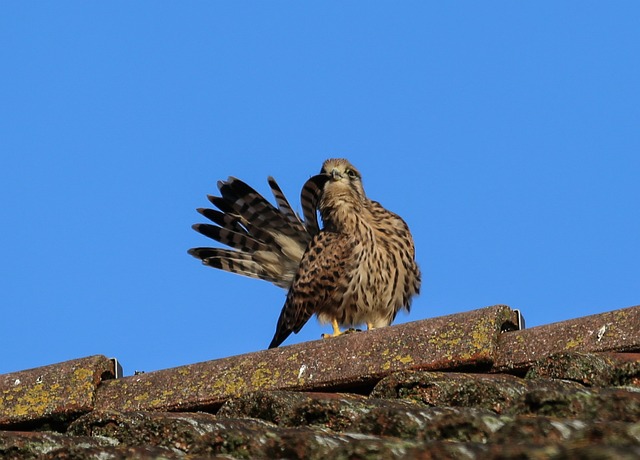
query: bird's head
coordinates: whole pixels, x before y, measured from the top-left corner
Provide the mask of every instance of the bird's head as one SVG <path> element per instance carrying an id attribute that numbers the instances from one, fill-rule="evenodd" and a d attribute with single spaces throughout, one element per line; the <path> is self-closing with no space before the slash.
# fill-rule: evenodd
<path id="1" fill-rule="evenodd" d="M 362 183 L 360 172 L 346 159 L 328 159 L 323 164 L 319 177 L 325 177 L 325 182 L 322 188 L 321 208 L 327 209 L 342 209 L 348 212 L 348 208 L 358 213 L 361 210 L 366 198 Z"/>
<path id="2" fill-rule="evenodd" d="M 347 193 L 353 194 L 360 199 L 364 199 L 365 195 L 362 183 L 360 172 L 346 159 L 328 159 L 322 165 L 321 173 L 330 176 L 325 187 L 325 191 L 332 191 L 332 193 L 337 193 L 341 195 Z"/>

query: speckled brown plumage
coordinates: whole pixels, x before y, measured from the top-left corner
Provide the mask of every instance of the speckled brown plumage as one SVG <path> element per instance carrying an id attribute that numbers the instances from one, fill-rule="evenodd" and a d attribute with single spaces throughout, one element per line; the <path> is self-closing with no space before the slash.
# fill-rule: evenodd
<path id="1" fill-rule="evenodd" d="M 366 197 L 359 172 L 345 159 L 330 159 L 324 163 L 320 174 L 309 180 L 321 188 L 318 206 L 324 225 L 323 229 L 314 236 L 303 255 L 283 307 L 270 348 L 279 346 L 292 332 L 298 332 L 314 313 L 321 322 L 332 323 L 334 336 L 340 334 L 340 328 L 367 324 L 368 329 L 390 325 L 400 309 L 410 310 L 411 299 L 420 290 L 420 272 L 415 260 L 414 243 L 408 227 L 400 217 Z"/>
<path id="2" fill-rule="evenodd" d="M 275 207 L 259 193 L 241 180 L 231 177 L 226 181 L 219 181 L 218 186 L 221 196 L 208 196 L 210 202 L 219 209 L 199 208 L 198 212 L 213 222 L 213 224 L 202 223 L 193 225 L 193 229 L 210 238 L 231 248 L 198 247 L 188 250 L 189 254 L 201 260 L 204 265 L 242 275 L 265 280 L 285 289 L 289 288 L 298 269 L 303 254 L 312 238 L 319 230 L 316 211 L 319 188 L 313 181 L 309 181 L 302 190 L 301 201 L 305 222 L 296 214 L 274 179 L 269 177 L 269 185 L 278 205 Z"/>
<path id="3" fill-rule="evenodd" d="M 270 348 L 278 346 L 293 332 L 297 333 L 314 313 L 323 322 L 332 324 L 334 336 L 340 334 L 340 327 L 366 326 L 372 328 L 390 325 L 401 308 L 409 310 L 412 297 L 420 291 L 420 274 L 415 258 L 414 244 L 408 226 L 400 217 L 366 197 L 359 172 L 345 159 L 330 159 L 324 163 L 320 174 L 309 179 L 302 188 L 301 201 L 304 221 L 296 214 L 273 178 L 269 177 L 269 184 L 277 203 L 277 207 L 241 180 L 232 177 L 217 183 L 221 196 L 209 196 L 209 200 L 219 209 L 199 208 L 199 212 L 214 224 L 194 224 L 195 230 L 231 248 L 194 247 L 188 252 L 208 266 L 247 276 L 266 280 L 288 290 L 287 299 L 280 315 Z M 319 229 L 317 218 L 318 210 L 323 220 L 323 230 Z"/>

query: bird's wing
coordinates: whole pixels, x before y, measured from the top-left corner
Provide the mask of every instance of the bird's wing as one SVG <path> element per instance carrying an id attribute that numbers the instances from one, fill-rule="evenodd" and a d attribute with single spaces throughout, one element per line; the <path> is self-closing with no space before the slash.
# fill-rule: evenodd
<path id="1" fill-rule="evenodd" d="M 297 333 L 313 314 L 325 309 L 330 302 L 335 302 L 342 297 L 347 286 L 343 281 L 348 278 L 348 274 L 353 268 L 354 258 L 350 257 L 355 244 L 354 240 L 347 235 L 329 232 L 320 232 L 312 240 L 303 257 L 278 320 L 276 331 L 268 348 L 278 347 L 292 332 Z"/>

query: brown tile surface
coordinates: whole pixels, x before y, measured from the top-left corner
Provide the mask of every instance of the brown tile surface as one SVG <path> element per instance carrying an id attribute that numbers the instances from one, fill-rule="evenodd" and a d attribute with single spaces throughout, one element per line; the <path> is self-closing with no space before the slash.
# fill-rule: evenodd
<path id="1" fill-rule="evenodd" d="M 460 459 L 567 459 L 571 458 L 640 459 L 640 337 L 636 323 L 640 307 L 509 333 L 514 314 L 508 307 L 500 306 L 328 340 L 312 342 L 114 380 L 111 360 L 97 356 L 1 376 L 0 459 L 235 459 L 254 458 L 327 459 L 377 458 Z"/>
<path id="2" fill-rule="evenodd" d="M 363 332 L 357 332 L 326 340 L 320 340 L 160 371 L 105 382 L 99 389 L 96 406 L 102 409 L 128 410 L 192 410 L 199 407 L 217 407 L 228 398 L 259 390 L 287 389 L 292 390 L 317 390 L 371 387 L 379 380 L 392 372 L 408 369 L 427 369 L 450 370 L 465 367 L 490 368 L 496 354 L 500 332 L 505 323 L 513 319 L 513 311 L 507 306 L 495 306 L 478 310 Z"/>
<path id="3" fill-rule="evenodd" d="M 640 366 L 627 358 L 620 358 L 624 354 L 602 353 L 572 353 L 562 352 L 545 357 L 534 363 L 527 373 L 527 378 L 537 378 L 541 377 L 574 381 L 587 386 L 603 387 L 630 384 L 640 373 Z"/>
<path id="4" fill-rule="evenodd" d="M 42 367 L 8 374 L 0 375 L 0 427 L 34 422 L 41 423 L 49 421 L 56 423 L 92 410 L 94 405 L 96 389 L 103 378 L 113 376 L 113 363 L 105 356 L 93 356 Z"/>
<path id="5" fill-rule="evenodd" d="M 500 339 L 500 353 L 497 355 L 494 370 L 498 372 L 528 369 L 534 361 L 541 357 L 563 352 L 640 352 L 640 305 L 623 309 L 527 329 L 502 335 Z"/>
<path id="6" fill-rule="evenodd" d="M 411 400 L 395 399 L 384 399 L 346 394 L 275 391 L 255 393 L 227 401 L 216 415 L 219 418 L 229 417 L 234 418 L 252 417 L 271 422 L 283 427 L 298 427 L 302 426 L 321 427 L 340 432 L 350 432 L 380 436 L 390 436 L 405 439 L 425 441 L 440 440 L 485 442 L 494 430 L 495 426 L 504 424 L 494 412 L 480 408 L 429 407 Z"/>
<path id="7" fill-rule="evenodd" d="M 46 458 L 45 456 L 60 449 L 71 448 L 80 444 L 86 448 L 114 446 L 117 441 L 105 438 L 69 436 L 61 433 L 47 432 L 0 431 L 0 457 L 4 460 L 25 460 Z"/>
<path id="8" fill-rule="evenodd" d="M 615 420 L 632 422 L 640 420 L 640 392 L 621 387 L 590 388 L 575 382 L 557 379 L 537 378 L 520 378 L 507 375 L 448 373 L 439 372 L 398 372 L 384 379 L 375 387 L 370 396 L 376 398 L 392 398 L 407 399 L 435 407 L 474 407 L 506 415 L 539 415 L 592 420 Z"/>

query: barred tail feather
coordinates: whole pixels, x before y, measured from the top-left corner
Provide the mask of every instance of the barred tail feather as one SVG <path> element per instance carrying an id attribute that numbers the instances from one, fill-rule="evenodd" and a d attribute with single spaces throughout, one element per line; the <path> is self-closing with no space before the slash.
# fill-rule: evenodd
<path id="1" fill-rule="evenodd" d="M 188 251 L 192 256 L 201 260 L 205 265 L 246 276 L 266 280 L 278 286 L 288 289 L 298 268 L 302 256 L 312 237 L 309 229 L 315 233 L 319 232 L 315 210 L 309 210 L 317 205 L 317 189 L 315 184 L 309 186 L 302 206 L 305 216 L 313 216 L 313 223 L 303 222 L 295 212 L 276 181 L 270 176 L 268 180 L 271 191 L 274 195 L 277 207 L 272 204 L 253 188 L 237 178 L 230 177 L 225 181 L 218 181 L 217 185 L 221 196 L 208 196 L 209 201 L 218 209 L 200 208 L 196 210 L 213 224 L 200 223 L 192 226 L 194 230 L 232 249 L 214 248 L 193 248 Z"/>
<path id="2" fill-rule="evenodd" d="M 307 231 L 311 236 L 315 236 L 320 231 L 317 217 L 318 204 L 323 187 L 329 177 L 325 174 L 320 174 L 310 178 L 303 186 L 300 199 Z"/>
<path id="3" fill-rule="evenodd" d="M 305 231 L 304 225 L 299 216 L 295 212 L 277 183 L 273 177 L 269 176 L 268 178 L 268 182 L 277 204 L 280 212 L 287 217 L 292 227 L 301 232 Z"/>
<path id="4" fill-rule="evenodd" d="M 279 278 L 274 276 L 262 267 L 259 263 L 252 260 L 251 256 L 237 251 L 215 248 L 201 247 L 203 248 L 193 248 L 188 251 L 189 254 L 201 260 L 203 264 L 215 268 L 244 276 L 268 281 L 280 287 L 287 288 Z"/>
<path id="5" fill-rule="evenodd" d="M 223 198 L 228 202 L 232 203 L 233 209 L 248 222 L 258 227 L 267 228 L 271 228 L 289 236 L 298 236 L 299 230 L 292 227 L 289 222 L 288 218 L 283 214 L 256 191 L 245 183 L 235 178 L 231 178 L 219 188 Z"/>

